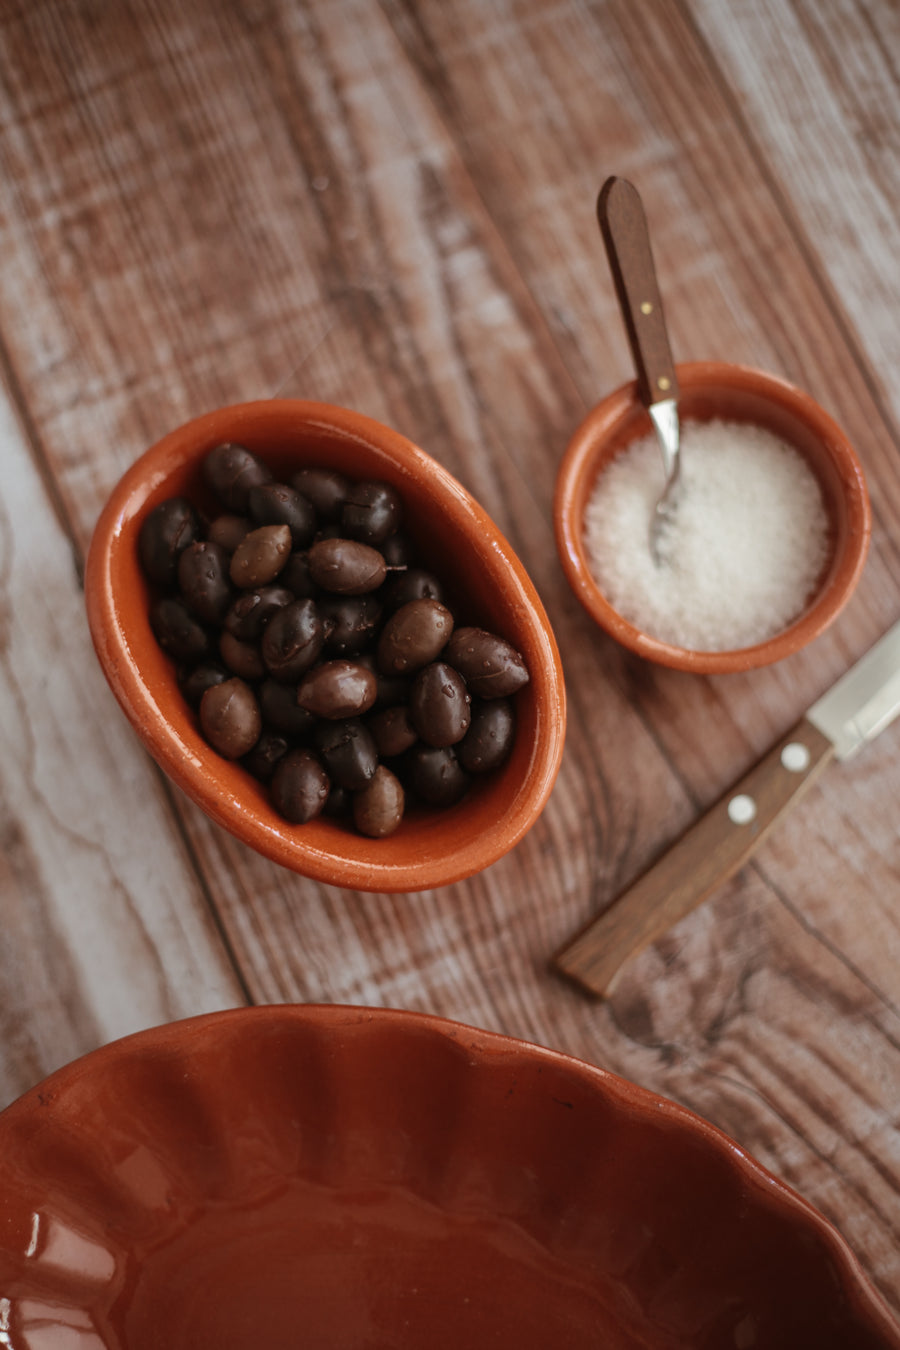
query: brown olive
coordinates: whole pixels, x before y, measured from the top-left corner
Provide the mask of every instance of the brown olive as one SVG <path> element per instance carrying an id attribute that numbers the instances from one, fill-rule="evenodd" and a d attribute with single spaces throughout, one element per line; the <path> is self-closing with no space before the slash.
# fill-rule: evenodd
<path id="1" fill-rule="evenodd" d="M 206 689 L 200 704 L 200 722 L 205 737 L 218 752 L 228 759 L 237 759 L 249 752 L 259 738 L 262 728 L 260 710 L 255 696 L 249 685 L 236 677 Z"/>
<path id="2" fill-rule="evenodd" d="M 358 596 L 325 596 L 318 601 L 318 607 L 325 631 L 325 651 L 334 656 L 356 656 L 372 643 L 375 630 L 381 616 L 382 606 L 376 597 L 370 594 Z"/>
<path id="3" fill-rule="evenodd" d="M 212 520 L 206 532 L 208 540 L 217 544 L 224 549 L 226 553 L 233 554 L 246 535 L 252 530 L 253 524 L 248 517 L 225 513 Z"/>
<path id="4" fill-rule="evenodd" d="M 512 704 L 508 699 L 500 698 L 473 704 L 470 726 L 464 737 L 455 748 L 460 763 L 468 772 L 476 773 L 490 772 L 500 767 L 509 756 L 515 737 L 515 716 Z"/>
<path id="5" fill-rule="evenodd" d="M 376 679 L 374 673 L 358 663 L 345 660 L 332 660 L 314 668 L 302 680 L 298 688 L 297 699 L 299 706 L 320 717 L 335 719 L 357 716 L 367 711 L 373 704 L 376 692 Z"/>
<path id="6" fill-rule="evenodd" d="M 382 553 L 366 544 L 355 540 L 339 538 L 319 538 L 308 551 L 309 575 L 316 584 L 333 593 L 344 595 L 361 595 L 377 589 L 384 581 L 386 570 Z"/>
<path id="7" fill-rule="evenodd" d="M 297 471 L 292 477 L 291 482 L 294 488 L 300 492 L 311 502 L 321 519 L 328 521 L 335 521 L 339 520 L 345 497 L 350 485 L 348 479 L 335 470 L 316 467 L 307 467 Z"/>
<path id="8" fill-rule="evenodd" d="M 280 585 L 260 587 L 252 591 L 242 592 L 232 603 L 224 619 L 224 627 L 229 633 L 243 641 L 255 641 L 259 639 L 265 627 L 274 614 L 294 600 L 295 596 L 288 588 Z"/>
<path id="9" fill-rule="evenodd" d="M 245 680 L 252 681 L 264 678 L 267 673 L 258 644 L 248 641 L 243 641 L 227 631 L 222 631 L 219 641 L 219 650 L 222 660 L 231 672 Z"/>
<path id="10" fill-rule="evenodd" d="M 199 535 L 199 518 L 194 508 L 185 498 L 177 497 L 164 500 L 150 512 L 141 525 L 139 536 L 139 553 L 145 574 L 155 584 L 168 588 L 175 587 L 179 556 Z"/>
<path id="11" fill-rule="evenodd" d="M 271 782 L 271 794 L 273 803 L 280 814 L 293 823 L 306 823 L 321 813 L 329 796 L 330 786 L 329 778 L 319 758 L 311 751 L 304 749 L 295 749 L 290 751 L 278 761 Z"/>
<path id="12" fill-rule="evenodd" d="M 188 607 L 202 622 L 212 625 L 221 625 L 231 602 L 232 590 L 228 577 L 228 556 L 219 545 L 205 541 L 193 541 L 180 555 L 178 565 L 178 579 L 181 595 Z"/>
<path id="13" fill-rule="evenodd" d="M 472 694 L 487 699 L 509 696 L 525 685 L 530 677 L 522 656 L 507 641 L 496 635 L 476 627 L 463 627 L 455 630 L 444 652 L 444 660 L 458 670 L 464 678 Z"/>
<path id="14" fill-rule="evenodd" d="M 217 446 L 208 453 L 203 462 L 203 475 L 212 490 L 228 511 L 242 513 L 246 510 L 250 490 L 253 486 L 272 480 L 272 474 L 266 465 L 248 449 L 235 443 L 225 443 Z"/>
<path id="15" fill-rule="evenodd" d="M 261 685 L 259 691 L 259 699 L 261 711 L 265 724 L 275 730 L 293 737 L 305 738 L 311 735 L 316 724 L 313 715 L 297 704 L 297 684 L 280 682 L 268 677 Z"/>
<path id="16" fill-rule="evenodd" d="M 327 722 L 320 726 L 314 737 L 315 748 L 321 756 L 332 783 L 352 791 L 360 790 L 370 781 L 377 768 L 378 756 L 374 740 L 369 730 L 357 718 L 347 718 L 337 721 Z"/>
<path id="17" fill-rule="evenodd" d="M 373 713 L 369 719 L 368 726 L 374 739 L 377 751 L 381 757 L 392 758 L 404 753 L 417 741 L 418 735 L 410 717 L 409 709 L 403 705 L 395 705 Z"/>
<path id="18" fill-rule="evenodd" d="M 248 506 L 251 517 L 256 525 L 285 524 L 290 528 L 294 549 L 304 548 L 312 542 L 317 528 L 316 512 L 309 500 L 294 488 L 280 483 L 265 483 L 254 486 L 248 494 Z"/>
<path id="19" fill-rule="evenodd" d="M 389 835 L 399 826 L 404 813 L 405 795 L 401 784 L 394 774 L 384 765 L 379 765 L 370 782 L 353 796 L 352 806 L 354 823 L 359 832 L 369 837 L 380 838 Z"/>
<path id="20" fill-rule="evenodd" d="M 388 568 L 401 568 L 405 570 L 411 567 L 415 556 L 415 551 L 412 541 L 405 533 L 396 532 L 382 541 L 378 546 L 384 557 Z M 407 598 L 416 598 L 412 595 Z"/>
<path id="21" fill-rule="evenodd" d="M 151 607 L 149 618 L 152 630 L 161 648 L 177 661 L 187 663 L 199 661 L 210 655 L 212 649 L 209 634 L 180 598 L 165 596 L 155 602 Z"/>
<path id="22" fill-rule="evenodd" d="M 313 664 L 321 652 L 324 640 L 324 629 L 315 602 L 309 598 L 295 601 L 279 609 L 266 625 L 261 642 L 261 655 L 266 668 L 275 679 L 285 682 L 296 682 Z"/>
<path id="23" fill-rule="evenodd" d="M 402 514 L 402 506 L 400 496 L 396 489 L 387 483 L 371 481 L 353 483 L 346 494 L 340 518 L 342 527 L 348 537 L 370 544 L 378 545 L 398 529 Z"/>
<path id="24" fill-rule="evenodd" d="M 242 589 L 252 589 L 266 584 L 274 579 L 286 564 L 291 551 L 291 535 L 289 527 L 283 524 L 262 526 L 249 532 L 232 555 L 230 567 L 231 580 Z"/>
<path id="25" fill-rule="evenodd" d="M 469 778 L 461 766 L 452 747 L 434 747 L 418 744 L 410 751 L 405 763 L 405 770 L 411 790 L 425 804 L 437 807 L 446 807 L 454 804 L 462 798 L 469 785 Z"/>
<path id="26" fill-rule="evenodd" d="M 290 748 L 289 741 L 283 734 L 270 730 L 263 730 L 255 745 L 242 760 L 244 767 L 259 780 L 266 783 L 270 781 L 278 764 Z"/>
<path id="27" fill-rule="evenodd" d="M 187 700 L 193 707 L 198 707 L 205 691 L 214 685 L 222 683 L 231 677 L 229 672 L 223 666 L 210 662 L 203 662 L 179 673 L 179 687 Z"/>
<path id="28" fill-rule="evenodd" d="M 330 791 L 323 810 L 323 814 L 335 818 L 346 817 L 350 812 L 352 795 L 348 790 L 332 784 Z"/>
<path id="29" fill-rule="evenodd" d="M 391 612 L 412 601 L 423 598 L 444 602 L 443 588 L 437 577 L 429 571 L 418 567 L 408 567 L 404 570 L 397 572 L 387 579 L 383 593 L 385 608 Z"/>
<path id="30" fill-rule="evenodd" d="M 313 581 L 309 572 L 309 556 L 306 550 L 294 550 L 278 577 L 279 584 L 292 591 L 296 598 L 315 598 L 320 590 Z"/>
<path id="31" fill-rule="evenodd" d="M 434 660 L 446 644 L 453 630 L 453 616 L 441 603 L 433 599 L 422 598 L 410 601 L 395 612 L 384 626 L 378 643 L 377 658 L 380 669 L 387 674 L 409 674 Z"/>
<path id="32" fill-rule="evenodd" d="M 411 720 L 421 739 L 429 746 L 450 746 L 461 740 L 469 728 L 471 699 L 462 676 L 452 667 L 442 662 L 432 662 L 419 671 L 412 685 L 409 707 Z"/>

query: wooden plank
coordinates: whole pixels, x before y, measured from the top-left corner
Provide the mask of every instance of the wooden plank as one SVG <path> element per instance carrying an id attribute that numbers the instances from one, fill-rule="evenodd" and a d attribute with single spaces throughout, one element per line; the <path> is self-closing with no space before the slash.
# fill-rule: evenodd
<path id="1" fill-rule="evenodd" d="M 93 659 L 73 557 L 59 530 L 8 401 L 0 399 L 0 568 L 4 597 L 0 656 L 0 816 L 2 822 L 0 985 L 0 1107 L 63 1063 L 115 1037 L 174 1018 L 242 1003 L 244 999 L 157 773 L 128 732 Z"/>

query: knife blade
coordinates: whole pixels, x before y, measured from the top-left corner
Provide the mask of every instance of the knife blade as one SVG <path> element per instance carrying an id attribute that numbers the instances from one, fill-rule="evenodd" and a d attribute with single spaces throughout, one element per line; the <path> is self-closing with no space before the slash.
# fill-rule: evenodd
<path id="1" fill-rule="evenodd" d="M 794 727 L 648 870 L 552 958 L 557 968 L 596 998 L 612 994 L 623 964 L 694 909 L 740 868 L 790 807 L 796 803 L 832 760 L 846 761 L 884 730 L 900 713 L 900 622 L 896 623 L 806 713 Z"/>

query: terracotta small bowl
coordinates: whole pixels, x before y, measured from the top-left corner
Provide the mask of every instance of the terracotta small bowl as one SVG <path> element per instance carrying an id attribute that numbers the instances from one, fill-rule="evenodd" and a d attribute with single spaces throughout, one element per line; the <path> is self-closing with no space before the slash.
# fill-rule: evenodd
<path id="1" fill-rule="evenodd" d="M 388 1347 L 392 1350 L 752 1350 L 900 1350 L 900 1330 L 842 1238 L 823 1216 L 699 1116 L 605 1071 L 546 1049 L 422 1014 L 332 1006 L 278 1006 L 229 1011 L 170 1024 L 112 1043 L 59 1071 L 0 1113 L 0 1320 L 10 1347 L 76 1346 L 89 1350 L 278 1350 Z"/>
<path id="2" fill-rule="evenodd" d="M 216 821 L 248 845 L 282 865 L 323 882 L 361 890 L 402 892 L 442 886 L 481 870 L 509 851 L 534 823 L 549 796 L 562 758 L 565 724 L 565 696 L 561 664 L 550 623 L 522 563 L 483 509 L 443 467 L 397 432 L 355 412 L 324 404 L 293 400 L 267 400 L 221 409 L 180 426 L 145 453 L 123 476 L 99 518 L 88 554 L 85 582 L 88 619 L 96 652 L 112 690 L 146 747 L 171 778 Z M 502 635 L 524 655 L 531 681 L 516 695 L 517 734 L 511 757 L 497 773 L 478 777 L 464 800 L 446 811 L 410 809 L 395 834 L 376 840 L 355 833 L 351 826 L 320 817 L 304 825 L 290 825 L 274 811 L 265 788 L 239 764 L 222 758 L 202 739 L 196 717 L 177 686 L 175 667 L 156 642 L 147 617 L 152 596 L 139 564 L 137 539 L 143 518 L 162 499 L 181 494 L 201 504 L 206 498 L 199 465 L 210 448 L 224 441 L 237 441 L 260 455 L 282 478 L 303 465 L 328 464 L 352 477 L 384 480 L 398 487 L 404 502 L 404 526 L 424 563 L 444 581 L 457 622 L 475 624 Z"/>
<path id="3" fill-rule="evenodd" d="M 592 574 L 583 535 L 584 512 L 598 477 L 611 460 L 635 440 L 652 433 L 652 425 L 633 381 L 612 393 L 593 409 L 573 435 L 562 460 L 555 493 L 554 518 L 557 546 L 564 571 L 578 599 L 599 625 L 624 646 L 644 658 L 669 667 L 704 674 L 739 672 L 770 664 L 796 652 L 818 636 L 832 623 L 853 594 L 866 558 L 871 530 L 870 506 L 863 473 L 855 451 L 837 424 L 808 394 L 774 375 L 728 363 L 697 362 L 677 366 L 681 421 L 721 419 L 755 424 L 771 432 L 803 454 L 819 480 L 829 520 L 830 555 L 815 592 L 800 615 L 787 627 L 766 641 L 736 650 L 702 651 L 676 646 L 639 630 L 611 605 Z"/>

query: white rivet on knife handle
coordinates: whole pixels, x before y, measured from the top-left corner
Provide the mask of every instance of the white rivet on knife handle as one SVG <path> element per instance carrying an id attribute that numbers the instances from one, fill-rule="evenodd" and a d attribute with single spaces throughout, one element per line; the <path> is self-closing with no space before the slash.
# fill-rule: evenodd
<path id="1" fill-rule="evenodd" d="M 756 803 L 752 797 L 746 794 L 737 794 L 728 802 L 727 811 L 729 817 L 734 824 L 743 825 L 752 821 L 757 813 Z"/>
<path id="2" fill-rule="evenodd" d="M 784 768 L 791 772 L 803 772 L 808 768 L 811 760 L 810 752 L 807 746 L 801 742 L 793 741 L 785 745 L 781 753 L 781 762 Z"/>

